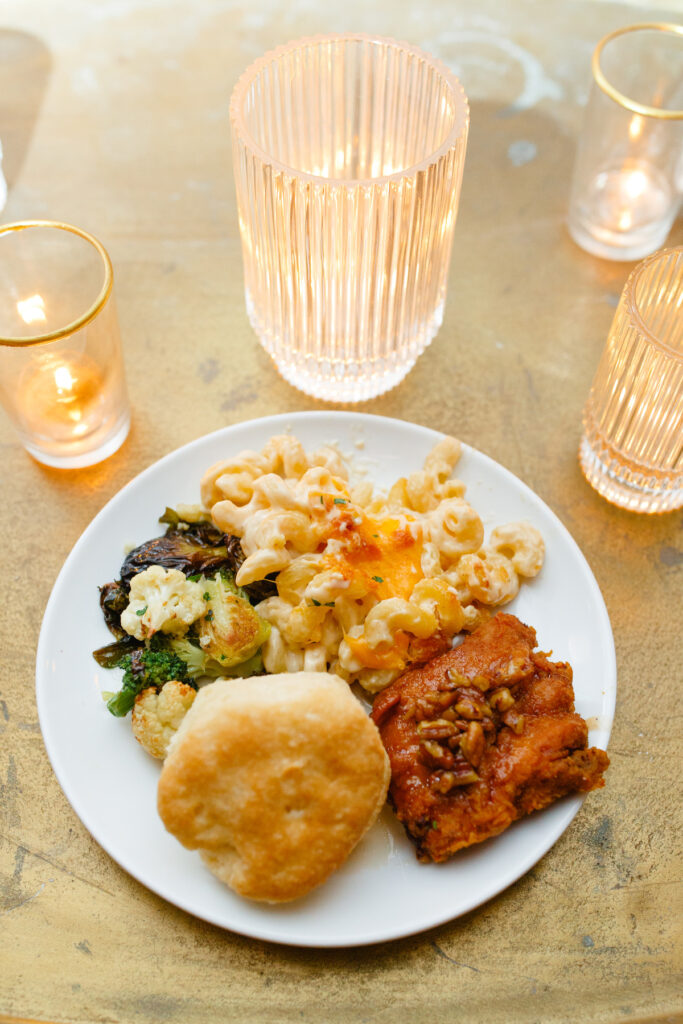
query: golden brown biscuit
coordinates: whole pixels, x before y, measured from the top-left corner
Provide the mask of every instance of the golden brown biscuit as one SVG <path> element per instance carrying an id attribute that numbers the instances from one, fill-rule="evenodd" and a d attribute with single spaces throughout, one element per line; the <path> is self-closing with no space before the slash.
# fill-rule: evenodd
<path id="1" fill-rule="evenodd" d="M 390 778 L 389 763 L 377 730 L 345 683 L 336 676 L 323 673 L 300 673 L 217 681 L 201 690 L 172 742 L 158 785 L 158 809 L 165 826 L 187 848 L 198 849 L 210 869 L 236 892 L 253 899 L 275 902 L 297 899 L 327 879 L 341 865 L 376 818 L 384 802 Z"/>

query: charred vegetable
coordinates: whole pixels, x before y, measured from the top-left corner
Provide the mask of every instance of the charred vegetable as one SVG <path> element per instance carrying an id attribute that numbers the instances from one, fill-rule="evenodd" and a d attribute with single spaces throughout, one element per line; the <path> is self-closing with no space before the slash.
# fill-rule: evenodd
<path id="1" fill-rule="evenodd" d="M 169 638 L 166 642 L 169 649 L 185 662 L 189 679 L 194 679 L 203 677 L 214 678 L 233 676 L 245 678 L 263 672 L 263 661 L 259 651 L 247 660 L 229 667 L 226 662 L 212 657 L 198 645 L 197 641 L 185 638 Z"/>
<path id="2" fill-rule="evenodd" d="M 102 647 L 92 652 L 93 656 L 97 662 L 101 667 L 109 669 L 119 667 L 124 657 L 130 654 L 134 651 L 142 649 L 144 646 L 142 642 L 131 636 L 123 633 L 122 637 L 115 642 Z"/>
<path id="3" fill-rule="evenodd" d="M 207 612 L 196 625 L 200 648 L 212 658 L 222 663 L 226 668 L 240 664 L 250 658 L 258 651 L 270 633 L 270 625 L 260 618 L 250 603 L 244 591 L 236 587 L 230 575 L 220 572 L 212 579 L 203 579 L 198 581 L 203 589 Z"/>
<path id="4" fill-rule="evenodd" d="M 201 575 L 212 578 L 216 573 L 227 571 L 235 575 L 244 560 L 244 555 L 238 538 L 224 534 L 213 525 L 207 512 L 198 508 L 183 513 L 168 507 L 159 520 L 168 526 L 164 536 L 151 539 L 132 550 L 124 560 L 120 573 L 120 580 L 106 584 L 100 588 L 100 601 L 106 624 L 114 636 L 119 638 L 125 635 L 120 623 L 121 612 L 127 607 L 129 600 L 128 594 L 132 578 L 152 565 L 159 565 L 167 569 L 178 569 L 191 578 Z M 274 581 L 266 578 L 243 589 L 249 601 L 254 604 L 277 593 Z"/>
<path id="5" fill-rule="evenodd" d="M 228 556 L 226 544 L 220 543 L 224 536 L 220 534 L 215 538 L 220 542 L 214 545 L 201 542 L 195 532 L 172 531 L 163 536 L 147 541 L 129 553 L 121 568 L 121 583 L 128 590 L 132 577 L 153 565 L 158 565 L 168 569 L 178 569 L 188 577 L 200 574 L 209 575 L 220 569 L 232 569 L 232 561 Z M 207 527 L 214 534 L 218 533 L 213 527 Z"/>
<path id="6" fill-rule="evenodd" d="M 168 680 L 176 680 L 188 683 L 196 688 L 196 684 L 190 680 L 186 663 L 171 651 L 142 648 L 125 655 L 118 663 L 118 667 L 125 668 L 121 688 L 117 693 L 111 695 L 107 703 L 108 710 L 117 717 L 124 717 L 133 707 L 136 697 L 141 691 L 150 687 L 161 688 Z"/>
<path id="7" fill-rule="evenodd" d="M 123 587 L 120 580 L 103 585 L 100 589 L 100 603 L 107 626 L 115 637 L 125 637 L 126 635 L 120 624 L 120 618 L 121 614 L 128 604 L 128 589 Z"/>
<path id="8" fill-rule="evenodd" d="M 194 683 L 195 678 L 237 675 L 245 677 L 264 671 L 259 649 L 270 633 L 270 625 L 261 619 L 251 604 L 245 591 L 235 585 L 232 573 L 223 569 L 212 576 L 193 575 L 192 589 L 200 617 L 186 627 L 184 637 L 158 630 L 153 636 L 141 639 L 127 634 L 119 636 L 116 642 L 94 651 L 94 658 L 105 668 L 121 668 L 125 671 L 119 693 L 109 694 L 108 708 L 116 717 L 123 717 L 133 708 L 137 694 L 150 687 L 158 689 L 171 680 Z M 135 596 L 136 586 L 145 577 L 139 576 L 128 590 L 124 590 L 124 584 L 110 584 L 102 589 L 102 604 L 116 602 L 122 590 L 127 600 Z M 154 572 L 164 575 L 162 568 L 150 566 L 146 576 Z M 175 574 L 186 583 L 184 576 L 180 572 Z M 123 610 L 129 615 L 128 602 Z"/>

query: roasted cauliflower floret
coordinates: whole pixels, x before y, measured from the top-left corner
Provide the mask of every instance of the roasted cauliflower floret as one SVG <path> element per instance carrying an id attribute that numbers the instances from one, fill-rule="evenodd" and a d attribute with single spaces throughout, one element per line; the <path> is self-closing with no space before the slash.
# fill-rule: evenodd
<path id="1" fill-rule="evenodd" d="M 141 692 L 136 698 L 132 714 L 132 729 L 136 738 L 147 752 L 157 759 L 164 759 L 170 742 L 196 697 L 196 690 L 188 684 L 175 680 L 170 680 L 160 690 L 150 687 Z"/>
<path id="2" fill-rule="evenodd" d="M 167 569 L 157 565 L 153 565 L 131 578 L 129 604 L 121 614 L 121 626 L 129 634 L 141 640 L 151 637 L 158 631 L 177 635 L 185 633 L 188 627 L 203 615 L 206 609 L 202 588 L 198 583 L 188 580 L 184 573 L 176 569 Z"/>

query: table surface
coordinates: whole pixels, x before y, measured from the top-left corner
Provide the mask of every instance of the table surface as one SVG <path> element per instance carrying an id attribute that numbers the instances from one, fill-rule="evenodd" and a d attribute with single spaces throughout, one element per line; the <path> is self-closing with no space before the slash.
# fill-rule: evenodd
<path id="1" fill-rule="evenodd" d="M 670 694 L 681 674 L 681 513 L 642 518 L 607 505 L 583 481 L 576 458 L 582 407 L 630 264 L 596 260 L 573 245 L 564 226 L 569 178 L 595 41 L 615 27 L 659 15 L 681 21 L 681 4 L 650 8 L 572 0 L 376 3 L 348 0 L 338 5 L 279 1 L 4 0 L 0 33 L 0 126 L 9 198 L 1 219 L 55 218 L 81 225 L 101 238 L 111 253 L 134 419 L 129 439 L 120 452 L 98 467 L 71 473 L 48 470 L 29 459 L 0 415 L 3 548 L 0 685 L 0 1020 L 136 1022 L 372 1022 L 458 1020 L 488 1024 L 681 1020 L 679 804 L 680 748 Z M 43 610 L 60 565 L 91 518 L 120 487 L 163 454 L 212 430 L 268 413 L 323 408 L 282 382 L 251 331 L 245 311 L 227 119 L 229 91 L 246 63 L 277 43 L 306 34 L 353 29 L 405 38 L 440 56 L 458 71 L 471 101 L 471 132 L 443 328 L 400 387 L 360 408 L 455 434 L 495 458 L 529 484 L 561 518 L 585 553 L 605 597 L 616 641 L 620 685 L 607 787 L 589 797 L 567 832 L 533 870 L 485 907 L 423 935 L 367 948 L 328 952 L 279 947 L 231 934 L 194 919 L 145 890 L 108 858 L 82 826 L 59 788 L 42 745 L 34 696 L 34 655 Z M 680 221 L 670 242 L 683 241 Z"/>

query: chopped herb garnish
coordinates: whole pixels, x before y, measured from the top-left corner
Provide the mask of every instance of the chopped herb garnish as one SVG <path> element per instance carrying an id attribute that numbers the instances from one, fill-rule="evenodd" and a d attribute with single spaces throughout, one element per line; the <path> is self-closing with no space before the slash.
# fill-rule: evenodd
<path id="1" fill-rule="evenodd" d="M 144 615 L 148 608 L 148 606 L 144 606 L 142 609 L 138 609 L 135 614 L 139 617 L 141 617 Z"/>
<path id="2" fill-rule="evenodd" d="M 335 602 L 334 601 L 330 601 L 325 604 L 326 607 L 333 607 L 335 606 Z"/>
<path id="3" fill-rule="evenodd" d="M 206 621 L 210 621 L 213 619 L 214 615 L 213 611 L 211 608 L 207 613 L 205 617 Z"/>
<path id="4" fill-rule="evenodd" d="M 187 579 L 192 582 L 197 582 L 201 579 L 201 575 L 202 574 L 199 573 L 188 576 Z"/>
<path id="5" fill-rule="evenodd" d="M 439 827 L 437 822 L 436 821 L 432 821 L 431 824 L 432 829 L 437 830 L 438 830 Z"/>
<path id="6" fill-rule="evenodd" d="M 347 500 L 342 498 L 334 498 L 334 504 L 336 505 L 343 504 L 347 503 Z"/>
<path id="7" fill-rule="evenodd" d="M 220 656 L 220 660 L 226 660 L 226 656 L 225 654 L 221 654 Z"/>
<path id="8" fill-rule="evenodd" d="M 312 599 L 312 604 L 317 607 L 319 607 L 321 604 L 320 600 Z"/>
<path id="9" fill-rule="evenodd" d="M 376 533 L 374 534 L 373 535 L 374 538 L 379 538 L 379 534 Z"/>
<path id="10" fill-rule="evenodd" d="M 378 576 L 373 576 L 372 578 L 375 582 L 382 583 L 384 582 L 384 579 L 382 577 Z"/>
<path id="11" fill-rule="evenodd" d="M 204 601 L 208 601 L 210 600 L 210 596 L 209 592 L 205 592 L 203 595 L 203 597 Z"/>
<path id="12" fill-rule="evenodd" d="M 322 494 L 320 497 L 320 503 L 323 504 L 324 504 L 324 500 Z"/>

